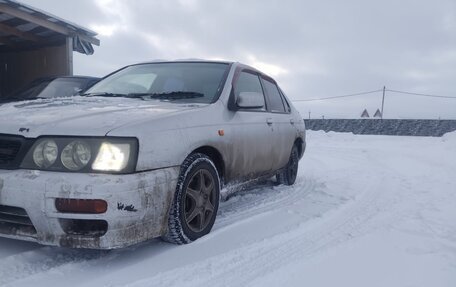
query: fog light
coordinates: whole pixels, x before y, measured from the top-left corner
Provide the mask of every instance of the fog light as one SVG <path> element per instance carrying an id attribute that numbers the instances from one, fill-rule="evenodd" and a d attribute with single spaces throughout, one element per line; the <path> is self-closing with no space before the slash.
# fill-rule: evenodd
<path id="1" fill-rule="evenodd" d="M 108 223 L 103 220 L 92 220 L 70 219 L 59 219 L 60 224 L 65 233 L 69 235 L 75 235 L 95 237 L 100 237 L 106 234 L 108 227 Z M 65 242 L 72 242 L 71 241 L 62 241 Z M 68 246 L 72 246 L 70 243 Z"/>
<path id="2" fill-rule="evenodd" d="M 94 199 L 96 200 L 88 199 L 67 199 L 59 198 L 55 200 L 55 206 L 58 211 L 64 213 L 74 213 L 95 214 L 99 214 L 107 212 L 107 202 L 103 200 Z"/>

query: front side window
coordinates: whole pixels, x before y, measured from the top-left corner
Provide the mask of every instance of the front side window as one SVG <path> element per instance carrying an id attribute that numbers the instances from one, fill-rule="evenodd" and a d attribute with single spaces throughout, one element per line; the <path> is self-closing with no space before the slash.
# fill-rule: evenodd
<path id="1" fill-rule="evenodd" d="M 103 96 L 121 96 L 145 99 L 156 99 L 169 101 L 203 103 L 210 103 L 214 101 L 222 88 L 224 76 L 230 65 L 223 63 L 207 63 L 177 62 L 175 63 L 156 63 L 135 65 L 127 67 L 107 77 L 96 84 L 86 92 L 86 95 Z"/>
<path id="2" fill-rule="evenodd" d="M 238 99 L 237 98 L 241 92 L 254 92 L 259 93 L 263 95 L 263 91 L 260 80 L 258 76 L 258 75 L 247 72 L 241 72 L 235 84 L 234 91 L 236 99 Z M 255 109 L 253 110 L 265 110 L 264 106 L 263 104 L 263 108 Z"/>
<path id="3" fill-rule="evenodd" d="M 278 88 L 275 83 L 272 82 L 266 79 L 263 79 L 264 86 L 266 94 L 268 98 L 269 103 L 270 111 L 275 112 L 279 112 L 283 113 L 285 112 L 285 108 Z"/>

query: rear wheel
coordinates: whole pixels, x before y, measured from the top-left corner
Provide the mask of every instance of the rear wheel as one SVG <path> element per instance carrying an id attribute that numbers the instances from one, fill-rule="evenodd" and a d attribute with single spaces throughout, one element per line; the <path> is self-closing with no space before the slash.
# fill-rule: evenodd
<path id="1" fill-rule="evenodd" d="M 168 223 L 168 233 L 162 237 L 166 241 L 177 244 L 184 244 L 189 243 L 209 233 L 214 224 L 218 208 L 220 189 L 220 180 L 215 166 L 209 157 L 203 154 L 196 153 L 189 156 L 184 162 L 181 168 L 181 172 L 176 189 L 174 200 L 170 209 Z"/>
<path id="2" fill-rule="evenodd" d="M 293 185 L 295 182 L 297 177 L 299 158 L 299 154 L 298 149 L 296 145 L 294 145 L 291 152 L 289 160 L 286 167 L 279 173 L 276 176 L 278 183 L 288 185 Z"/>

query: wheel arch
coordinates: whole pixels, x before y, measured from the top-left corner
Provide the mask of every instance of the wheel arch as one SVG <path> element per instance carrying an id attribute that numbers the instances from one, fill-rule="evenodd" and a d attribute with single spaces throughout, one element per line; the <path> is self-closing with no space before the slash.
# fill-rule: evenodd
<path id="1" fill-rule="evenodd" d="M 299 137 L 297 138 L 296 138 L 294 142 L 294 146 L 297 146 L 299 155 L 299 159 L 300 158 L 303 156 L 305 149 L 305 144 L 304 140 L 300 137 Z"/>
<path id="2" fill-rule="evenodd" d="M 220 151 L 217 149 L 211 146 L 207 145 L 196 148 L 189 154 L 200 153 L 204 154 L 207 156 L 212 160 L 216 168 L 220 178 L 221 183 L 223 183 L 225 175 L 225 162 L 223 157 Z"/>

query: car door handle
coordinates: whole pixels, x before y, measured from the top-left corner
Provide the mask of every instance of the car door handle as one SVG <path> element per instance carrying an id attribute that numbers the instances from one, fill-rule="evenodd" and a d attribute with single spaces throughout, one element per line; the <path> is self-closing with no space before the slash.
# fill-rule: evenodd
<path id="1" fill-rule="evenodd" d="M 267 118 L 266 121 L 268 125 L 272 125 L 273 123 L 272 118 Z"/>
<path id="2" fill-rule="evenodd" d="M 292 125 L 296 124 L 295 123 L 294 119 L 290 119 L 290 124 Z"/>

